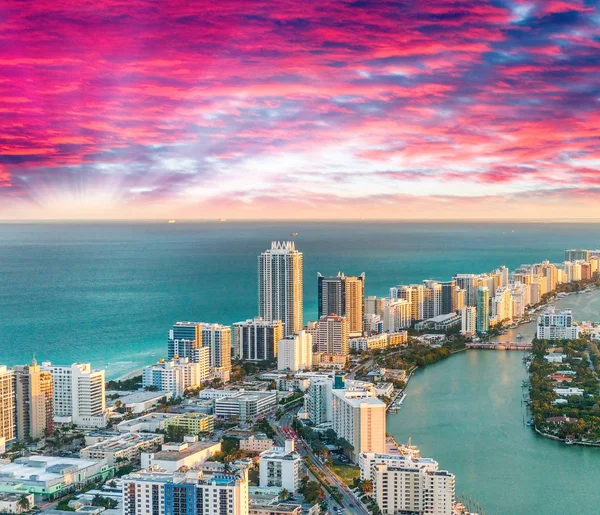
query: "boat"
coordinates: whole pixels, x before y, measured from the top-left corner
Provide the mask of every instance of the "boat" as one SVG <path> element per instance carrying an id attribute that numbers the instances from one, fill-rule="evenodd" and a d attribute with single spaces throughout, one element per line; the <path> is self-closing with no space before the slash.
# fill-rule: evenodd
<path id="1" fill-rule="evenodd" d="M 168 220 L 168 223 L 171 224 L 175 224 L 176 222 L 176 220 L 172 219 Z"/>
<path id="2" fill-rule="evenodd" d="M 291 233 L 291 236 L 294 237 L 298 236 L 298 232 L 295 232 Z"/>
<path id="3" fill-rule="evenodd" d="M 526 425 L 527 427 L 531 427 L 532 426 L 532 422 L 533 421 L 530 420 L 526 421 Z"/>
<path id="4" fill-rule="evenodd" d="M 574 442 L 572 439 L 568 438 L 563 442 L 567 445 L 571 445 L 575 443 Z"/>
<path id="5" fill-rule="evenodd" d="M 522 333 L 518 333 L 516 336 L 517 339 L 521 339 L 525 337 L 524 336 Z"/>
<path id="6" fill-rule="evenodd" d="M 227 219 L 225 218 L 219 218 L 219 222 L 226 222 Z"/>

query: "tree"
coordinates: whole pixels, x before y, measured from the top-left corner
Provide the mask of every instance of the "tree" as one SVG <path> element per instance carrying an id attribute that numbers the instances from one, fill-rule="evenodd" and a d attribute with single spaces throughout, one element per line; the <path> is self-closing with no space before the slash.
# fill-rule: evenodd
<path id="1" fill-rule="evenodd" d="M 30 508 L 30 503 L 29 499 L 26 495 L 22 495 L 17 503 L 20 511 L 23 512 L 28 511 Z"/>
<path id="2" fill-rule="evenodd" d="M 363 480 L 361 485 L 361 489 L 364 494 L 369 494 L 373 493 L 373 486 L 372 481 L 368 480 Z"/>
<path id="3" fill-rule="evenodd" d="M 284 502 L 288 500 L 290 496 L 290 494 L 288 490 L 284 488 L 282 488 L 282 489 L 279 493 L 279 498 L 280 502 Z"/>

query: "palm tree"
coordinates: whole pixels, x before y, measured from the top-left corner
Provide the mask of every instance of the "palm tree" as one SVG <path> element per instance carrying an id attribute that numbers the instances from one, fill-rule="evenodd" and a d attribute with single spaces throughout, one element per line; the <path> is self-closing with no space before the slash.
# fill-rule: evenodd
<path id="1" fill-rule="evenodd" d="M 29 510 L 30 508 L 30 503 L 29 499 L 26 495 L 22 495 L 17 504 L 21 512 L 25 512 Z"/>
<path id="2" fill-rule="evenodd" d="M 361 485 L 363 493 L 366 494 L 371 494 L 373 491 L 373 486 L 372 481 L 368 480 L 363 480 Z"/>
<path id="3" fill-rule="evenodd" d="M 289 491 L 287 489 L 283 488 L 282 489 L 279 494 L 279 500 L 282 502 L 284 502 L 288 500 L 290 495 Z"/>

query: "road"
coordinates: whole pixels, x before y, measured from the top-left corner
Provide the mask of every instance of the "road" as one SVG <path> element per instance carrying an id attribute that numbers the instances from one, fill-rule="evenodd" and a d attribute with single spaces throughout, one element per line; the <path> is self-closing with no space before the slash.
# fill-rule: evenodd
<path id="1" fill-rule="evenodd" d="M 321 462 L 306 443 L 298 437 L 296 444 L 296 450 L 302 457 L 309 456 L 313 465 L 319 472 L 322 476 L 323 481 L 332 487 L 336 487 L 342 496 L 341 502 L 337 502 L 325 491 L 327 504 L 331 513 L 335 513 L 336 508 L 340 508 L 345 514 L 356 513 L 364 515 L 369 515 L 369 512 L 359 503 L 346 485 Z M 276 431 L 278 443 L 282 446 L 287 436 L 281 428 L 291 427 L 292 421 L 298 410 L 292 410 L 283 415 L 279 422 L 272 424 Z"/>

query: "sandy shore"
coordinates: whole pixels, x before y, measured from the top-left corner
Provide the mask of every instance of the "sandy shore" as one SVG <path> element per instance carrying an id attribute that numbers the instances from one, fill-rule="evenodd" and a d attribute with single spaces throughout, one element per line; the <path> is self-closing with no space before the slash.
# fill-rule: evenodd
<path id="1" fill-rule="evenodd" d="M 139 368 L 124 375 L 117 378 L 116 380 L 118 381 L 122 381 L 130 379 L 137 376 L 141 376 L 143 371 L 143 368 Z"/>

